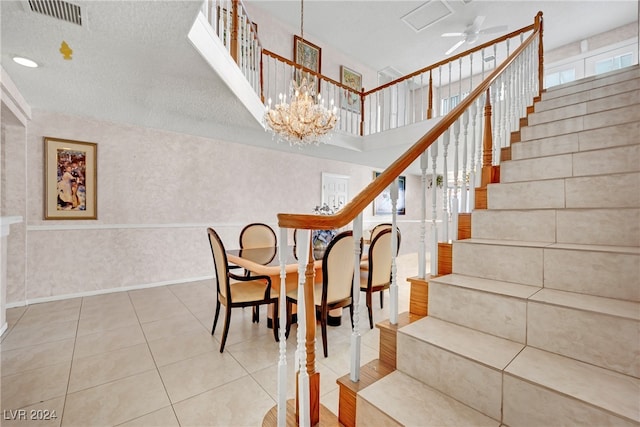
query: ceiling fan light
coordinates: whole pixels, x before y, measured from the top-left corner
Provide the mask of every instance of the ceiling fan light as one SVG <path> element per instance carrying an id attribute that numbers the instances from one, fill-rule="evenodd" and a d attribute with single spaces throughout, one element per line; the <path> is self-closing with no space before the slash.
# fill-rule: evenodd
<path id="1" fill-rule="evenodd" d="M 18 56 L 16 56 L 12 57 L 13 61 L 20 65 L 31 68 L 36 68 L 40 65 L 39 64 L 32 60 L 27 58 Z"/>

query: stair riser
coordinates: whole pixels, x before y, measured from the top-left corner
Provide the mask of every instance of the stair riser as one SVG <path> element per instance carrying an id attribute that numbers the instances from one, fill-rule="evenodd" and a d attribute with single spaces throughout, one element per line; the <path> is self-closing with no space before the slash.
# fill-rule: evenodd
<path id="1" fill-rule="evenodd" d="M 530 241 L 551 242 L 555 241 L 556 231 L 556 215 L 554 210 L 534 210 L 530 211 L 494 210 L 475 211 L 472 216 L 472 238 L 496 239 Z"/>
<path id="2" fill-rule="evenodd" d="M 568 105 L 577 104 L 613 96 L 640 89 L 640 77 L 635 79 L 624 81 L 589 91 L 585 91 L 541 101 L 535 105 L 535 112 L 536 114 L 563 107 Z"/>
<path id="3" fill-rule="evenodd" d="M 527 341 L 528 345 L 628 375 L 640 377 L 640 351 L 637 340 L 629 340 L 629 337 L 640 337 L 640 322 L 629 319 L 530 301 L 528 308 L 528 332 Z"/>
<path id="4" fill-rule="evenodd" d="M 596 245 L 633 246 L 640 246 L 640 209 L 593 209 L 557 210 L 557 233 L 556 242 L 561 243 Z"/>
<path id="5" fill-rule="evenodd" d="M 545 138 L 593 129 L 633 122 L 640 120 L 640 109 L 636 103 L 633 105 L 583 116 L 570 118 L 542 124 L 535 126 L 529 126 L 521 128 L 521 136 L 522 140 L 527 140 Z"/>
<path id="6" fill-rule="evenodd" d="M 640 144 L 623 146 L 583 152 L 528 159 L 508 161 L 501 164 L 501 182 L 505 183 L 573 177 L 636 172 L 640 170 Z"/>
<path id="7" fill-rule="evenodd" d="M 536 139 L 519 142 L 512 145 L 512 159 L 515 160 L 564 154 L 610 147 L 637 144 L 638 142 L 636 135 L 640 134 L 640 122 L 627 123 L 627 124 L 612 126 L 565 135 L 547 138 L 540 140 Z"/>
<path id="8" fill-rule="evenodd" d="M 636 301 L 640 302 L 640 288 L 637 281 L 640 276 L 640 254 L 625 254 L 605 252 L 595 252 L 546 248 L 544 252 L 544 287 L 549 288 L 616 299 Z"/>
<path id="9" fill-rule="evenodd" d="M 528 181 L 512 183 L 505 183 L 498 185 L 489 185 L 487 188 L 487 207 L 492 210 L 497 209 L 540 209 L 563 208 L 565 203 L 564 179 L 555 179 L 555 180 L 535 181 Z M 472 223 L 472 233 L 476 232 L 475 231 Z"/>
<path id="10" fill-rule="evenodd" d="M 635 69 L 617 73 L 610 76 L 595 76 L 591 78 L 582 80 L 574 83 L 565 85 L 560 88 L 554 88 L 542 94 L 542 102 L 556 98 L 585 91 L 592 91 L 621 82 L 632 80 L 640 77 L 640 73 L 638 69 Z"/>
<path id="11" fill-rule="evenodd" d="M 617 417 L 605 411 L 578 400 L 522 380 L 509 374 L 504 374 L 504 397 L 503 424 L 511 426 L 528 426 L 533 427 L 558 425 L 559 420 L 562 420 L 562 425 L 573 426 L 609 426 L 632 427 L 638 425 L 628 420 Z"/>
<path id="12" fill-rule="evenodd" d="M 537 112 L 528 116 L 528 126 L 533 126 L 574 117 L 582 116 L 590 114 L 637 104 L 640 97 L 640 91 L 636 90 L 630 91 L 598 99 L 588 100 L 573 104 L 570 99 L 562 106 L 541 112 Z"/>
<path id="13" fill-rule="evenodd" d="M 500 420 L 501 416 L 502 372 L 454 354 L 399 332 L 398 339 L 398 369 L 409 374 L 415 378 L 496 420 Z M 478 390 L 484 390 L 480 394 Z"/>
<path id="14" fill-rule="evenodd" d="M 599 176 L 570 178 L 565 180 L 566 195 L 566 199 L 565 203 L 567 208 L 635 208 L 640 207 L 640 191 L 633 191 L 640 188 L 640 173 L 634 172 L 635 173 L 605 175 Z M 631 191 L 621 191 L 620 187 L 621 183 L 625 187 L 629 188 Z"/>
<path id="15" fill-rule="evenodd" d="M 431 306 L 429 315 L 444 320 L 514 341 L 526 344 L 526 300 L 522 299 L 443 284 L 431 281 L 429 291 Z"/>
<path id="16" fill-rule="evenodd" d="M 640 188 L 640 172 L 632 173 L 580 177 L 541 181 L 530 181 L 488 186 L 488 209 L 493 210 L 541 209 L 584 208 L 629 208 L 640 207 L 640 192 L 634 191 L 618 191 L 620 183 L 631 189 Z M 485 226 L 475 222 L 477 210 L 472 217 L 472 229 L 474 237 L 480 237 L 478 228 Z"/>
<path id="17" fill-rule="evenodd" d="M 521 247 L 466 243 L 462 240 L 453 243 L 453 273 L 509 282 L 538 286 L 542 285 L 543 273 L 543 249 L 534 247 Z"/>
<path id="18" fill-rule="evenodd" d="M 356 426 L 372 426 L 374 425 L 382 427 L 402 427 L 402 424 L 397 422 L 377 407 L 358 395 L 357 399 Z"/>

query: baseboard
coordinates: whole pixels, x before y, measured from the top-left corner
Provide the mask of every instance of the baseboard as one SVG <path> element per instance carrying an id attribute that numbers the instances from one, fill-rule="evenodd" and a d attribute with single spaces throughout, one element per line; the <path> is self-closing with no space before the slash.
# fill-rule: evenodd
<path id="1" fill-rule="evenodd" d="M 6 322 L 5 322 L 0 329 L 0 337 L 7 331 L 8 327 L 8 323 Z"/>
<path id="2" fill-rule="evenodd" d="M 207 276 L 158 282 L 122 287 L 96 290 L 76 293 L 29 299 L 15 302 L 7 303 L 6 308 L 8 309 L 18 307 L 27 306 L 33 304 L 56 301 L 67 299 L 82 297 L 86 297 L 106 294 L 120 292 L 127 292 L 127 291 L 144 289 L 176 284 L 186 283 L 214 279 L 213 275 Z"/>

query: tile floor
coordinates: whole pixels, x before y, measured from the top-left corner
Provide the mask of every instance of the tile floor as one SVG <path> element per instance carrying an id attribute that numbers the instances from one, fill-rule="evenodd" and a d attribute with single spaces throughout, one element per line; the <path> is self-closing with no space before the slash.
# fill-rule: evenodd
<path id="1" fill-rule="evenodd" d="M 261 311 L 261 323 L 251 323 L 251 309 L 234 309 L 228 338 L 224 354 L 218 353 L 222 327 L 218 324 L 215 336 L 210 334 L 215 304 L 214 281 L 210 280 L 37 304 L 8 310 L 9 330 L 2 336 L 1 349 L 1 426 L 261 426 L 264 415 L 276 404 L 278 346 L 266 324 L 265 307 Z M 348 310 L 344 310 L 342 325 L 328 329 L 329 357 L 322 357 L 322 345 L 319 328 L 317 335 L 316 366 L 321 375 L 321 403 L 337 414 L 338 398 L 336 379 L 349 372 L 349 342 L 350 334 Z M 398 257 L 399 312 L 408 311 L 409 287 L 406 278 L 417 274 L 417 255 L 410 254 Z M 378 357 L 379 336 L 378 329 L 368 330 L 366 308 L 361 297 L 360 313 L 362 344 L 362 364 Z M 287 343 L 288 393 L 291 398 L 295 395 L 294 359 L 296 328 Z M 385 309 L 379 309 L 379 298 L 375 298 L 374 322 L 388 318 L 389 294 L 385 291 Z"/>

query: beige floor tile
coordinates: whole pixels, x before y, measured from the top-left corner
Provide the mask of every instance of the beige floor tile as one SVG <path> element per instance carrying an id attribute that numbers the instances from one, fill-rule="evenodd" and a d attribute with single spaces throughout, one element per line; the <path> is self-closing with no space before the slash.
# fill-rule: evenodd
<path id="1" fill-rule="evenodd" d="M 128 347 L 146 342 L 141 326 L 137 323 L 124 327 L 103 332 L 99 332 L 87 335 L 79 336 L 76 340 L 75 348 L 73 358 L 76 359 Z"/>
<path id="2" fill-rule="evenodd" d="M 2 349 L 3 351 L 40 344 L 73 338 L 75 337 L 78 325 L 78 321 L 68 321 L 64 322 L 58 322 L 23 326 L 19 323 L 9 332 L 6 338 L 2 343 Z"/>
<path id="3" fill-rule="evenodd" d="M 180 427 L 172 407 L 169 406 L 161 409 L 119 425 L 121 427 L 151 427 L 149 426 L 158 427 Z"/>
<path id="4" fill-rule="evenodd" d="M 72 361 L 71 360 L 74 349 L 74 339 L 64 340 L 24 347 L 13 350 L 2 351 L 1 355 L 2 359 L 2 376 L 10 375 L 25 371 Z"/>
<path id="5" fill-rule="evenodd" d="M 178 298 L 172 295 L 172 299 L 165 299 L 157 301 L 146 301 L 143 303 L 134 303 L 136 313 L 141 323 L 145 323 L 172 317 L 185 316 L 190 314 L 189 310 L 183 305 Z"/>
<path id="6" fill-rule="evenodd" d="M 225 353 L 221 354 L 216 350 L 158 368 L 172 403 L 178 402 L 237 379 L 248 373 L 231 355 Z"/>
<path id="7" fill-rule="evenodd" d="M 153 370 L 128 377 L 123 379 L 98 386 L 67 395 L 64 416 L 62 422 L 62 426 L 116 425 L 145 415 L 169 405 L 169 400 L 157 371 Z"/>
<path id="8" fill-rule="evenodd" d="M 6 310 L 6 315 L 7 321 L 10 327 L 16 324 L 21 317 L 23 316 L 27 309 L 26 305 L 21 307 L 17 307 L 11 308 Z"/>
<path id="9" fill-rule="evenodd" d="M 235 381 L 175 404 L 174 408 L 181 426 L 257 426 L 261 425 L 265 414 L 275 405 L 275 401 L 250 377 L 246 376 Z"/>
<path id="10" fill-rule="evenodd" d="M 152 341 L 164 338 L 198 332 L 206 331 L 204 327 L 193 314 L 187 314 L 186 315 L 182 315 L 154 321 L 142 324 L 142 328 L 145 336 L 148 341 Z"/>
<path id="11" fill-rule="evenodd" d="M 138 325 L 139 321 L 134 311 L 126 310 L 126 314 L 113 314 L 102 316 L 81 317 L 78 326 L 78 336 L 82 336 L 96 333 L 109 331 L 133 325 Z"/>
<path id="12" fill-rule="evenodd" d="M 72 321 L 79 320 L 80 304 L 81 298 L 74 299 L 57 301 L 47 303 L 37 304 L 28 307 L 25 313 L 20 320 L 20 326 L 37 325 L 45 323 Z M 74 302 L 71 304 L 65 302 L 67 301 Z"/>
<path id="13" fill-rule="evenodd" d="M 337 416 L 338 415 L 339 401 L 339 389 L 337 388 L 327 393 L 320 396 L 320 401 L 321 405 L 323 405 Z"/>
<path id="14" fill-rule="evenodd" d="M 86 297 L 83 298 L 82 305 L 82 310 L 89 310 L 105 306 L 120 306 L 124 305 L 131 304 L 131 301 L 128 292 L 114 292 L 110 293 Z"/>
<path id="15" fill-rule="evenodd" d="M 67 388 L 70 366 L 70 362 L 66 362 L 2 377 L 2 382 L 1 386 L 2 390 L 2 410 L 13 410 L 22 408 L 26 406 L 45 401 L 65 395 Z"/>
<path id="16" fill-rule="evenodd" d="M 68 392 L 71 393 L 130 376 L 139 373 L 155 369 L 155 365 L 146 343 L 142 343 L 134 346 L 109 352 L 77 359 L 73 361 L 70 378 Z"/>
<path id="17" fill-rule="evenodd" d="M 63 396 L 57 398 L 38 403 L 16 410 L 3 412 L 2 423 L 2 427 L 24 427 L 28 425 L 47 427 L 56 427 L 60 425 L 63 413 L 65 397 Z"/>
<path id="18" fill-rule="evenodd" d="M 162 366 L 189 358 L 197 355 L 219 349 L 219 343 L 209 334 L 205 331 L 160 339 L 148 343 L 157 366 Z"/>
<path id="19" fill-rule="evenodd" d="M 83 304 L 80 314 L 80 319 L 83 320 L 97 317 L 111 320 L 119 317 L 131 315 L 135 313 L 135 310 L 133 305 L 128 298 L 119 303 L 120 299 L 114 300 L 104 304 Z"/>
<path id="20" fill-rule="evenodd" d="M 268 335 L 249 341 L 245 341 L 237 344 L 227 345 L 224 351 L 230 353 L 250 373 L 258 371 L 276 363 L 279 358 L 279 344 L 272 335 Z M 295 347 L 295 340 L 287 340 L 287 348 L 293 350 Z"/>

